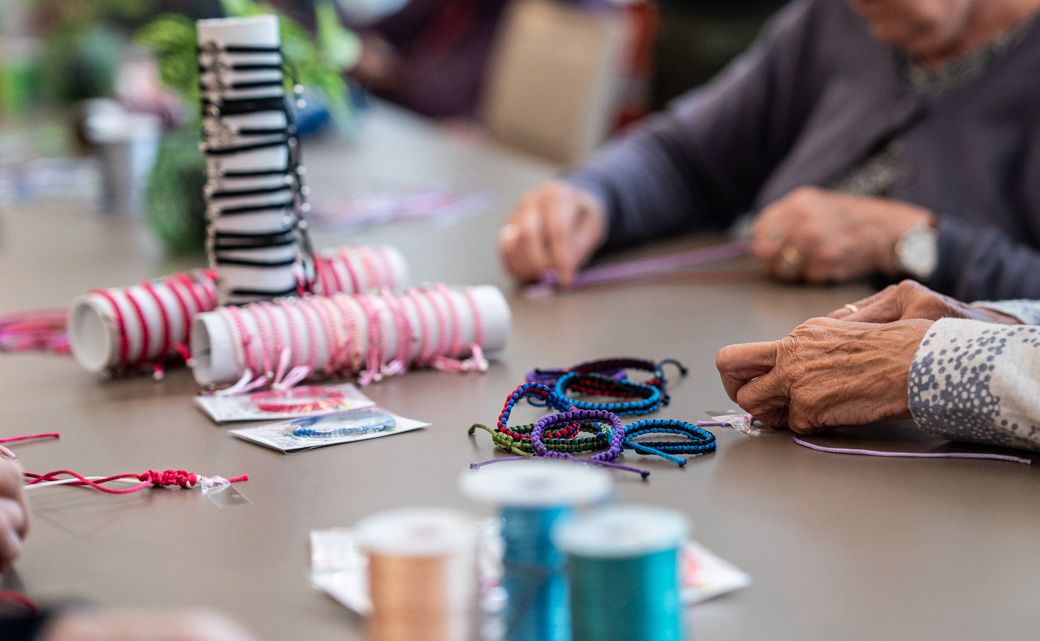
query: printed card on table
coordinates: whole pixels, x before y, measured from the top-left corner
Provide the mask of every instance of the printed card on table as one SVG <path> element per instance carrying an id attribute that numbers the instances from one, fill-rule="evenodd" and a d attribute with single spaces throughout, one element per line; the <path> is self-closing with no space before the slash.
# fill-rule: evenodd
<path id="1" fill-rule="evenodd" d="M 294 418 L 318 416 L 335 412 L 371 407 L 374 403 L 353 384 L 326 386 L 302 386 L 279 392 L 274 390 L 226 396 L 209 394 L 201 394 L 195 398 L 195 404 L 216 423 L 265 420 L 281 420 Z"/>
<path id="2" fill-rule="evenodd" d="M 310 417 L 299 418 L 289 421 L 231 430 L 231 434 L 242 439 L 284 452 L 291 452 L 394 435 L 427 427 L 429 423 L 398 416 L 376 406 Z"/>
<path id="3" fill-rule="evenodd" d="M 363 552 L 359 547 L 353 530 L 348 528 L 334 528 L 323 530 L 312 530 L 310 534 L 311 554 L 311 577 L 313 584 L 346 607 L 361 615 L 369 614 L 371 607 L 367 586 L 367 564 Z M 695 540 L 688 540 L 680 550 L 681 597 L 687 607 L 751 585 L 751 577 L 732 564 L 716 555 Z M 488 611 L 497 611 L 505 605 L 500 587 L 502 547 L 498 524 L 493 521 L 483 523 L 483 533 L 479 559 L 479 567 L 483 606 Z"/>

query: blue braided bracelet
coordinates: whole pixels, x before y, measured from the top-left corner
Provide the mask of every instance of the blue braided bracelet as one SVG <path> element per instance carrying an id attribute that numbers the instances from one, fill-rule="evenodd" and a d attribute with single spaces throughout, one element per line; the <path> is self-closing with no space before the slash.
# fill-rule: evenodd
<path id="1" fill-rule="evenodd" d="M 657 410 L 663 399 L 661 390 L 653 386 L 626 380 L 618 380 L 609 376 L 595 373 L 579 373 L 571 372 L 560 378 L 556 384 L 556 393 L 570 400 L 578 409 L 597 410 L 605 410 L 621 416 L 643 415 Z M 581 386 L 586 383 L 590 383 L 598 387 L 623 391 L 626 396 L 640 396 L 640 400 L 595 403 L 571 398 L 566 393 L 571 386 Z"/>
<path id="2" fill-rule="evenodd" d="M 716 450 L 717 444 L 715 435 L 695 424 L 675 419 L 648 419 L 629 424 L 626 428 L 626 437 L 623 444 L 624 448 L 633 450 L 641 454 L 660 456 L 682 467 L 687 462 L 673 454 L 702 455 Z M 672 435 L 685 438 L 660 440 L 639 443 L 634 440 L 652 434 Z"/>

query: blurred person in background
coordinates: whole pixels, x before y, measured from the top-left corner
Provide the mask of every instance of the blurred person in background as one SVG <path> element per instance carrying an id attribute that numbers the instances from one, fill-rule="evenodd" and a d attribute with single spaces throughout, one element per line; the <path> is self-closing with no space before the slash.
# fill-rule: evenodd
<path id="1" fill-rule="evenodd" d="M 830 282 L 879 275 L 889 280 L 907 276 L 962 299 L 1040 297 L 1040 89 L 1033 80 L 1040 65 L 1040 0 L 796 0 L 781 11 L 752 47 L 709 84 L 680 98 L 669 110 L 641 124 L 570 173 L 522 198 L 499 235 L 504 266 L 520 280 L 532 280 L 552 271 L 565 286 L 597 250 L 660 237 L 683 230 L 725 230 L 744 214 L 755 212 L 753 251 L 768 272 L 782 279 Z"/>
<path id="2" fill-rule="evenodd" d="M 496 36 L 511 3 L 520 0 L 408 0 L 397 10 L 365 24 L 350 23 L 351 12 L 347 11 L 348 23 L 360 33 L 363 45 L 361 57 L 351 75 L 375 94 L 431 118 L 475 120 L 483 93 L 488 64 Z M 613 4 L 608 0 L 557 0 L 564 3 L 601 11 Z M 341 7 L 352 4 L 350 0 L 341 0 Z"/>

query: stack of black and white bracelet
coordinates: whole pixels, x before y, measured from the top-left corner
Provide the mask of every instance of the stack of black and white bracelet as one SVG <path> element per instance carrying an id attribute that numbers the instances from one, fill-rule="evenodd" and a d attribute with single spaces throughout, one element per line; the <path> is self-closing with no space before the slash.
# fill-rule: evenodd
<path id="1" fill-rule="evenodd" d="M 308 207 L 292 106 L 284 95 L 286 62 L 281 53 L 277 17 L 262 16 L 198 21 L 197 25 L 203 129 L 202 150 L 207 160 L 207 183 L 204 194 L 209 224 L 207 247 L 210 266 L 217 271 L 220 304 L 237 304 L 309 292 L 314 282 L 314 260 L 303 215 Z M 300 87 L 294 82 L 294 99 L 298 99 Z"/>

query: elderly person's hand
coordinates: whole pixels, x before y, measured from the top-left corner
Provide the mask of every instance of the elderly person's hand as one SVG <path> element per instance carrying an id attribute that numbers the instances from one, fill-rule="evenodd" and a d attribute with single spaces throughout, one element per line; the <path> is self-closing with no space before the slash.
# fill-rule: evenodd
<path id="1" fill-rule="evenodd" d="M 157 611 L 106 609 L 73 611 L 61 615 L 46 625 L 39 641 L 255 641 L 255 637 L 222 615 L 206 611 Z"/>
<path id="2" fill-rule="evenodd" d="M 22 470 L 18 462 L 0 454 L 0 571 L 8 569 L 20 555 L 22 550 L 22 542 L 28 530 L 28 519 L 23 490 Z"/>
<path id="3" fill-rule="evenodd" d="M 523 197 L 499 233 L 499 248 L 504 265 L 511 274 L 521 281 L 537 280 L 545 272 L 555 272 L 558 284 L 565 286 L 570 285 L 577 271 L 605 241 L 607 228 L 606 214 L 604 204 L 592 193 L 560 181 L 553 181 Z"/>
<path id="4" fill-rule="evenodd" d="M 1017 319 L 989 309 L 974 306 L 935 292 L 915 281 L 905 280 L 897 285 L 890 286 L 876 294 L 846 305 L 830 313 L 828 317 L 855 322 L 886 323 L 897 320 L 913 318 L 935 320 L 942 318 L 958 318 L 1005 324 L 1020 324 Z"/>
<path id="5" fill-rule="evenodd" d="M 907 203 L 886 199 L 846 195 L 811 187 L 804 187 L 794 191 L 764 209 L 752 226 L 752 251 L 770 273 L 786 280 L 804 279 L 813 282 L 845 281 L 878 272 L 892 274 L 896 273 L 895 247 L 901 236 L 911 229 L 931 223 L 933 216 L 929 211 Z"/>
<path id="6" fill-rule="evenodd" d="M 717 356 L 717 366 L 728 396 L 761 422 L 778 427 L 788 427 L 796 432 L 809 433 L 840 426 L 855 425 L 908 416 L 908 375 L 914 355 L 933 321 L 919 319 L 899 321 L 883 325 L 847 322 L 828 318 L 817 318 L 800 325 L 787 337 L 775 342 L 734 345 L 722 349 Z"/>

